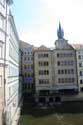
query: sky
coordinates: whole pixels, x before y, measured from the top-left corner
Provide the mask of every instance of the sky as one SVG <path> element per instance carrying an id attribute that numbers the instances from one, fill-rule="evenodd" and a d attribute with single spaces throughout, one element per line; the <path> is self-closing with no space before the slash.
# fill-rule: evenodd
<path id="1" fill-rule="evenodd" d="M 64 38 L 68 40 L 70 44 L 75 43 L 83 43 L 83 0 L 13 0 L 13 4 L 11 7 L 12 12 L 14 17 L 16 26 L 19 36 L 20 39 L 30 44 L 32 44 L 36 46 L 44 45 L 48 47 L 54 47 L 54 43 L 57 38 L 57 30 L 59 23 L 60 20 L 61 24 L 61 25 L 64 31 Z"/>

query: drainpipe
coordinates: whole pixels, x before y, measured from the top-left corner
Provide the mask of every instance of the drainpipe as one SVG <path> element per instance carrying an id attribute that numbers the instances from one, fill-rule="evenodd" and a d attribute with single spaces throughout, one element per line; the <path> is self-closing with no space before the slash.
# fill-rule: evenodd
<path id="1" fill-rule="evenodd" d="M 6 44 L 7 40 L 7 3 L 6 1 L 6 6 L 5 19 L 5 33 L 4 46 L 4 65 L 3 72 L 4 82 L 3 86 L 4 96 L 4 102 L 3 115 L 3 125 L 6 125 L 6 109 L 5 111 L 6 105 L 5 94 L 6 94 L 5 90 L 6 78 L 6 72 L 5 74 L 6 68 L 6 46 L 7 42 Z"/>

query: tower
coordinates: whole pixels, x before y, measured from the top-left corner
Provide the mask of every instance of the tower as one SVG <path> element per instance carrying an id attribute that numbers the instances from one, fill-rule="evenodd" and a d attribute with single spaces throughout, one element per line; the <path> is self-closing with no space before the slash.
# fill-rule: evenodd
<path id="1" fill-rule="evenodd" d="M 70 48 L 70 45 L 66 42 L 69 41 L 65 39 L 64 36 L 64 31 L 61 26 L 61 23 L 59 21 L 59 26 L 57 30 L 57 36 L 58 38 L 55 42 L 55 48 L 60 49 L 66 48 Z"/>
<path id="2" fill-rule="evenodd" d="M 59 28 L 57 30 L 57 35 L 58 39 L 64 39 L 64 32 L 62 28 L 61 27 L 61 23 L 59 21 Z"/>

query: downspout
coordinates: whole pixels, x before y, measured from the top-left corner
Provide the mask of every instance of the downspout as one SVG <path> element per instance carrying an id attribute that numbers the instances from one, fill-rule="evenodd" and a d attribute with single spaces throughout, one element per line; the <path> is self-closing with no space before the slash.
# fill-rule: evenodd
<path id="1" fill-rule="evenodd" d="M 6 78 L 6 46 L 7 42 L 6 44 L 7 40 L 7 3 L 6 1 L 6 6 L 5 19 L 5 32 L 4 45 L 4 61 L 3 74 L 4 81 L 3 85 L 4 97 L 4 102 L 3 115 L 3 125 L 6 125 L 6 109 L 5 111 L 6 105 L 6 99 L 5 101 L 6 94 L 5 90 Z"/>

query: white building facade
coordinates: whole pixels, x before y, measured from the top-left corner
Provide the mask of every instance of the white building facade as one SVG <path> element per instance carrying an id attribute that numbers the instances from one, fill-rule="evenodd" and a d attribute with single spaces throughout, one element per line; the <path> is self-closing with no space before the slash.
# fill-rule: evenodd
<path id="1" fill-rule="evenodd" d="M 7 2 L 6 0 L 0 0 L 0 124 L 2 125 L 3 123 L 4 122 L 5 122 L 4 118 L 6 103 L 5 98 L 6 100 L 5 95 L 6 95 L 5 92 L 6 92 L 5 89 L 6 80 L 7 76 L 6 75 L 8 63 L 6 59 L 7 54 L 6 51 L 7 46 L 6 48 L 6 46 L 7 36 L 8 38 L 7 33 L 7 26 L 8 22 L 7 19 L 8 21 L 8 16 L 7 16 L 9 13 L 9 5 L 10 7 L 9 2 L 12 2 L 10 1 Z"/>
<path id="2" fill-rule="evenodd" d="M 0 125 L 4 124 L 5 123 L 7 125 L 17 125 L 18 119 L 20 115 L 20 110 L 21 94 L 21 79 L 19 83 L 19 80 L 19 47 L 19 43 L 20 43 L 18 35 L 14 21 L 14 19 L 10 11 L 10 5 L 12 2 L 12 0 L 0 0 L 0 97 Z"/>

